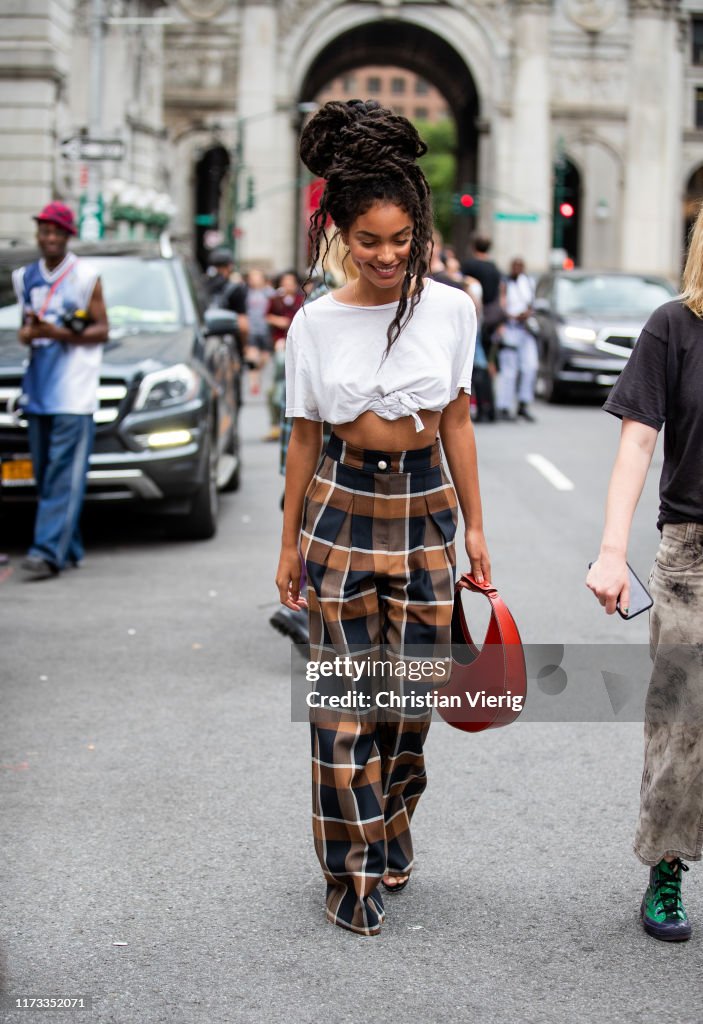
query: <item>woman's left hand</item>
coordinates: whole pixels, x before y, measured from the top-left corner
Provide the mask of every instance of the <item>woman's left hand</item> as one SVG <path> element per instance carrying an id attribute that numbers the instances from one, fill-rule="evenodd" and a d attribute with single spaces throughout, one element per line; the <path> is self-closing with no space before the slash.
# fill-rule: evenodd
<path id="1" fill-rule="evenodd" d="M 483 529 L 468 528 L 465 533 L 465 541 L 466 551 L 470 561 L 472 575 L 480 583 L 484 582 L 491 583 L 491 564 Z"/>

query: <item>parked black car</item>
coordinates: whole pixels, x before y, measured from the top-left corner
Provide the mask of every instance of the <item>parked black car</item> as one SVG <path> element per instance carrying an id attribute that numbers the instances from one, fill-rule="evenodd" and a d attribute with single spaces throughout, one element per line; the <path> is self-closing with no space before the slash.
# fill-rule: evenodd
<path id="1" fill-rule="evenodd" d="M 585 271 L 556 271 L 542 276 L 537 283 L 535 295 L 535 315 L 529 323 L 537 338 L 540 358 L 538 392 L 549 401 L 558 401 L 577 391 L 601 390 L 614 384 L 627 361 L 644 324 L 653 310 L 676 295 L 673 285 L 663 278 L 626 273 Z"/>
<path id="2" fill-rule="evenodd" d="M 219 490 L 236 490 L 240 480 L 239 435 L 238 431 L 240 359 L 237 342 L 236 314 L 222 310 L 204 311 L 196 281 L 181 258 L 155 249 L 113 246 L 88 248 L 76 246 L 74 250 L 94 264 L 101 277 L 110 325 L 110 340 L 105 344 L 95 417 L 96 436 L 87 479 L 86 501 L 137 502 L 146 508 L 175 516 L 179 534 L 204 540 L 216 533 Z M 11 269 L 37 258 L 34 253 L 14 249 L 0 253 L 0 503 L 33 500 L 35 493 L 27 436 L 19 402 L 26 350 L 16 339 L 21 315 L 11 287 Z"/>

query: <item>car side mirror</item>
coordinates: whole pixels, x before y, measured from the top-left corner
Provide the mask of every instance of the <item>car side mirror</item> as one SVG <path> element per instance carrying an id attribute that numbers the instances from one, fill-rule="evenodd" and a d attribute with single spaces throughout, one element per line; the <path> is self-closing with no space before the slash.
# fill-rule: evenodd
<path id="1" fill-rule="evenodd" d="M 206 311 L 204 316 L 205 328 L 205 332 L 207 336 L 218 336 L 231 335 L 237 333 L 238 327 L 238 317 L 236 313 L 228 310 L 215 308 Z"/>

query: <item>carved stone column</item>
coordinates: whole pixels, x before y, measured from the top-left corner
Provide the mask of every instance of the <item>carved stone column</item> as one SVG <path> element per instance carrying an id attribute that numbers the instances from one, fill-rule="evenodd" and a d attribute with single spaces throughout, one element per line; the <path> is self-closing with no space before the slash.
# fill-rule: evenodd
<path id="1" fill-rule="evenodd" d="M 551 225 L 550 221 L 552 172 L 551 163 L 549 66 L 549 32 L 550 0 L 515 0 L 512 89 L 512 117 L 504 118 L 498 133 L 498 177 L 496 209 L 514 213 L 538 211 L 541 219 L 534 223 L 496 221 L 496 248 L 502 256 L 521 254 L 525 259 L 530 272 L 545 268 L 551 241 Z"/>
<path id="2" fill-rule="evenodd" d="M 290 98 L 277 95 L 277 8 L 270 0 L 245 0 L 241 12 L 237 115 L 238 151 L 241 162 L 238 191 L 241 204 L 246 194 L 248 178 L 252 179 L 254 192 L 254 209 L 239 212 L 237 221 L 241 234 L 237 242 L 238 258 L 246 264 L 256 263 L 267 268 L 280 270 L 291 264 L 293 253 L 291 197 L 297 195 L 293 181 L 296 172 L 293 162 L 293 135 L 291 127 Z"/>
<path id="3" fill-rule="evenodd" d="M 681 244 L 681 221 L 680 198 L 682 56 L 678 36 L 679 0 L 630 0 L 631 33 L 629 118 L 626 154 L 622 269 L 658 272 L 674 276 L 678 275 Z"/>

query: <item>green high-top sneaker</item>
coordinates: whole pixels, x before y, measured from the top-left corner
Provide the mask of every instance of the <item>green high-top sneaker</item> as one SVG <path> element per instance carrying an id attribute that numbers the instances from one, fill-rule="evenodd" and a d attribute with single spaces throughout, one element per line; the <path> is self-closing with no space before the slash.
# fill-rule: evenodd
<path id="1" fill-rule="evenodd" d="M 650 869 L 650 882 L 642 901 L 641 910 L 642 922 L 646 932 L 658 939 L 666 941 L 684 941 L 690 938 L 692 930 L 682 903 L 681 890 L 682 871 L 688 871 L 687 865 L 677 859 L 670 863 L 664 860 Z"/>

